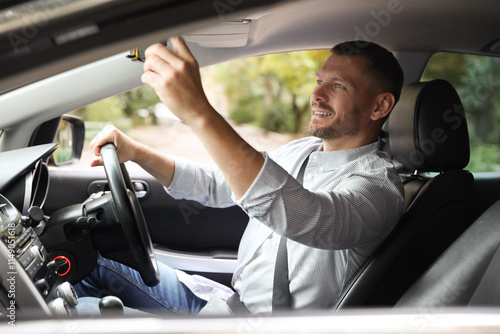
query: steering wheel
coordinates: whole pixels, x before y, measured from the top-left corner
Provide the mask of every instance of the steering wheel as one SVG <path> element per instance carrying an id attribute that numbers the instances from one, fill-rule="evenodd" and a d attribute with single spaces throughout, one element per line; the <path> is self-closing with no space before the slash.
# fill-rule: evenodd
<path id="1" fill-rule="evenodd" d="M 115 146 L 111 142 L 102 146 L 100 150 L 113 201 L 113 208 L 120 224 L 132 255 L 132 259 L 134 264 L 133 268 L 139 272 L 145 284 L 149 286 L 154 286 L 158 284 L 160 280 L 157 263 L 149 233 L 141 207 L 133 189 L 134 189 L 127 171 L 124 165 L 119 163 Z"/>

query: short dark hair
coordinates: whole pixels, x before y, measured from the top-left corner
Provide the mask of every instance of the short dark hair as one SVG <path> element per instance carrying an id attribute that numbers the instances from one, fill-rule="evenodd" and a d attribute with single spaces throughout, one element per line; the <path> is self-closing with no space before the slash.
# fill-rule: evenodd
<path id="1" fill-rule="evenodd" d="M 371 42 L 370 41 L 348 41 L 340 43 L 331 48 L 330 51 L 332 54 L 344 56 L 360 56 L 367 60 L 367 65 L 364 70 L 366 75 L 371 81 L 374 91 L 390 92 L 395 98 L 395 102 L 399 101 L 404 78 L 403 72 L 399 63 L 392 52 L 377 44 Z"/>

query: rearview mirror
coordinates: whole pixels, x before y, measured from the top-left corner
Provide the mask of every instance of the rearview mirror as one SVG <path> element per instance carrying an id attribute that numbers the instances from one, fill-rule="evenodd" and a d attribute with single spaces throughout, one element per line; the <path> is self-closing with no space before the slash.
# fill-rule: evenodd
<path id="1" fill-rule="evenodd" d="M 59 125 L 55 140 L 59 145 L 58 149 L 52 154 L 49 164 L 59 166 L 64 165 L 66 166 L 75 164 L 79 162 L 82 152 L 85 136 L 85 130 L 84 121 L 79 117 L 71 115 L 63 115 L 63 116 Z"/>

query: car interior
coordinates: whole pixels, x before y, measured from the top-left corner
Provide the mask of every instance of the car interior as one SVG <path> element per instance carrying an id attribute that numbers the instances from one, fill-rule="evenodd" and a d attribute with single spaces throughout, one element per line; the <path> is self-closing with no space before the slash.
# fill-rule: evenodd
<path id="1" fill-rule="evenodd" d="M 355 310 L 397 311 L 430 309 L 433 314 L 451 307 L 499 315 L 500 293 L 496 279 L 500 271 L 500 170 L 478 172 L 467 170 L 475 141 L 467 108 L 455 81 L 444 76 L 422 81 L 431 57 L 438 52 L 500 57 L 500 4 L 495 0 L 476 2 L 464 0 L 423 1 L 399 0 L 354 1 L 348 0 L 247 1 L 87 0 L 10 0 L 0 4 L 0 240 L 0 321 L 0 329 L 11 321 L 79 318 L 75 309 L 78 299 L 72 287 L 93 270 L 99 253 L 138 270 L 148 286 L 158 283 L 156 260 L 191 274 L 199 274 L 230 286 L 239 243 L 249 217 L 238 207 L 210 208 L 193 201 L 172 199 L 158 181 L 144 171 L 130 170 L 118 162 L 112 146 L 105 160 L 105 168 L 75 171 L 67 167 L 79 160 L 84 146 L 85 128 L 83 121 L 67 113 L 100 100 L 141 86 L 142 65 L 129 59 L 136 48 L 143 48 L 160 41 L 166 44 L 170 36 L 182 35 L 201 68 L 241 58 L 291 51 L 327 49 L 344 40 L 371 40 L 392 50 L 403 68 L 405 79 L 401 98 L 380 133 L 381 150 L 387 152 L 399 170 L 405 193 L 405 209 L 400 222 L 347 286 L 334 310 L 326 310 L 327 317 L 349 313 Z M 71 152 L 67 164 L 58 164 L 53 152 L 66 144 Z M 465 87 L 495 93 L 497 79 L 493 73 L 482 87 Z M 69 127 L 69 141 L 58 140 L 62 123 Z M 492 117 L 492 133 L 500 130 Z"/>
<path id="2" fill-rule="evenodd" d="M 464 233 L 460 237 L 418 280 L 396 303 L 395 307 L 416 307 L 420 306 L 431 307 L 474 306 L 497 306 L 499 293 L 495 278 L 498 274 L 499 252 L 498 218 L 496 214 L 500 208 L 498 202 L 492 206 Z M 439 279 L 440 283 L 435 282 Z"/>
<path id="3" fill-rule="evenodd" d="M 469 161 L 469 147 L 467 125 L 459 97 L 453 87 L 443 79 L 434 81 L 413 83 L 404 88 L 401 98 L 387 123 L 386 130 L 387 140 L 391 155 L 400 165 L 401 174 L 405 191 L 405 205 L 404 214 L 395 228 L 385 242 L 365 265 L 339 302 L 338 308 L 362 306 L 393 306 L 410 286 L 465 229 L 470 223 L 470 215 L 473 203 L 474 183 L 473 174 L 463 169 Z M 428 172 L 437 173 L 431 177 L 419 175 Z M 453 113 L 453 119 L 444 115 Z"/>

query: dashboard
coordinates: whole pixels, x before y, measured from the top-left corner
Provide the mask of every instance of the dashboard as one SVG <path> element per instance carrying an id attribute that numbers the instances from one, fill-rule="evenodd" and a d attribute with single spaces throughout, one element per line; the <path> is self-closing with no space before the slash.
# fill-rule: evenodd
<path id="1" fill-rule="evenodd" d="M 0 153 L 0 221 L 0 314 L 7 317 L 8 321 L 14 325 L 18 317 L 22 317 L 23 313 L 46 315 L 55 314 L 71 314 L 78 301 L 71 284 L 61 278 L 61 274 L 68 270 L 68 264 L 63 257 L 51 259 L 39 236 L 44 227 L 46 218 L 41 209 L 45 200 L 48 189 L 48 169 L 44 162 L 53 152 L 57 148 L 58 144 L 46 144 Z"/>

